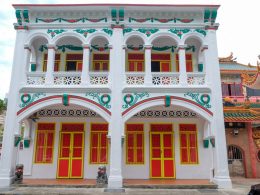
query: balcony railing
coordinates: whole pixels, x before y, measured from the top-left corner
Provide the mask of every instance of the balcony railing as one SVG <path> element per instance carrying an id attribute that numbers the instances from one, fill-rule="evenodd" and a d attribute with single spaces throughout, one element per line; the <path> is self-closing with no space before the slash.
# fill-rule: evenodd
<path id="1" fill-rule="evenodd" d="M 81 72 L 55 72 L 54 75 L 54 85 L 80 85 L 81 83 Z"/>
<path id="2" fill-rule="evenodd" d="M 28 72 L 27 75 L 27 79 L 26 84 L 29 85 L 44 85 L 45 83 L 45 72 Z"/>
<path id="3" fill-rule="evenodd" d="M 183 86 L 181 85 L 180 76 L 181 76 L 179 72 L 152 72 L 150 79 L 145 81 L 146 76 L 146 72 L 126 72 L 124 76 L 124 84 L 129 87 L 132 86 L 141 87 L 145 87 L 146 85 L 158 87 L 163 86 L 171 87 L 186 86 L 205 86 L 205 73 L 187 73 L 187 79 Z M 54 72 L 52 76 L 53 82 L 52 82 L 54 86 L 76 86 L 84 84 L 84 86 L 102 86 L 107 87 L 109 83 L 109 72 L 90 72 L 87 76 L 86 81 L 82 81 L 82 72 Z M 46 85 L 46 72 L 28 72 L 27 77 L 26 84 L 29 86 L 42 86 Z"/>
<path id="4" fill-rule="evenodd" d="M 166 72 L 168 73 L 152 73 L 152 84 L 158 86 L 175 86 L 179 84 L 179 73 L 172 73 Z"/>
<path id="5" fill-rule="evenodd" d="M 109 81 L 108 77 L 109 73 L 107 72 L 91 72 L 89 73 L 90 79 L 90 84 L 93 85 L 107 85 Z"/>
<path id="6" fill-rule="evenodd" d="M 205 73 L 187 73 L 187 81 L 188 85 L 204 85 L 205 83 Z"/>
<path id="7" fill-rule="evenodd" d="M 126 78 L 126 84 L 129 85 L 144 85 L 144 83 L 145 73 L 143 72 L 127 72 L 126 75 L 125 80 Z"/>

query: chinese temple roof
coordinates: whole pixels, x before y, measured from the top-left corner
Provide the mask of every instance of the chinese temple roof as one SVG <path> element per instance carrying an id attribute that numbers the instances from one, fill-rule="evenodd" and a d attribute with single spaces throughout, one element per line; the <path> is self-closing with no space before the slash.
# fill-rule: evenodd
<path id="1" fill-rule="evenodd" d="M 250 110 L 238 112 L 237 110 L 230 111 L 232 110 L 225 110 L 224 108 L 224 118 L 225 122 L 260 122 L 260 113 L 255 111 Z"/>
<path id="2" fill-rule="evenodd" d="M 248 98 L 248 100 L 244 100 L 246 101 L 243 103 L 239 102 L 239 103 L 233 101 L 229 98 L 224 98 L 223 102 L 224 110 L 224 118 L 225 122 L 260 122 L 260 112 L 259 107 L 260 109 L 260 104 L 257 102 L 251 103 Z"/>
<path id="3" fill-rule="evenodd" d="M 242 80 L 242 84 L 247 87 L 254 89 L 260 89 L 260 64 L 258 61 L 257 66 L 258 64 L 257 69 L 257 73 L 256 73 L 253 75 L 252 76 L 248 75 L 248 73 L 246 72 L 242 73 L 241 76 Z"/>
<path id="4" fill-rule="evenodd" d="M 247 65 L 239 63 L 235 60 L 237 59 L 233 57 L 233 53 L 231 51 L 231 54 L 227 57 L 220 57 L 219 60 L 219 64 L 221 72 L 223 73 L 227 72 L 228 73 L 241 73 L 245 71 L 250 72 L 256 72 L 257 70 L 257 66 L 254 66 L 250 64 Z"/>

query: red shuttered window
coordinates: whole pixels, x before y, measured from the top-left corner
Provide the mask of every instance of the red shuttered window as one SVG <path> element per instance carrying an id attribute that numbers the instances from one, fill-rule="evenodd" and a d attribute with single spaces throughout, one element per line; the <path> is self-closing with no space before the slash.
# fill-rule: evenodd
<path id="1" fill-rule="evenodd" d="M 126 127 L 126 164 L 144 164 L 144 141 L 143 124 L 127 124 Z"/>
<path id="2" fill-rule="evenodd" d="M 55 124 L 53 123 L 38 123 L 38 126 L 36 134 L 35 153 L 35 158 L 34 162 L 37 163 L 52 163 L 53 157 L 54 136 L 55 132 Z"/>
<path id="3" fill-rule="evenodd" d="M 142 53 L 128 53 L 128 64 L 127 71 L 136 72 L 143 72 L 144 70 L 144 54 Z"/>
<path id="4" fill-rule="evenodd" d="M 96 54 L 98 53 L 94 54 L 93 55 L 92 67 L 93 71 L 109 71 L 109 54 Z"/>
<path id="5" fill-rule="evenodd" d="M 222 96 L 243 96 L 242 88 L 242 84 L 240 83 L 222 83 Z"/>
<path id="6" fill-rule="evenodd" d="M 90 163 L 93 164 L 107 164 L 108 162 L 108 145 L 107 136 L 108 128 L 108 124 L 93 124 L 91 125 L 90 150 Z"/>
<path id="7" fill-rule="evenodd" d="M 192 58 L 192 54 L 186 54 L 186 72 L 193 72 L 193 65 Z M 179 56 L 180 55 L 176 54 L 176 72 L 179 72 Z"/>
<path id="8" fill-rule="evenodd" d="M 181 164 L 198 164 L 198 155 L 197 138 L 197 134 L 196 125 L 194 124 L 180 124 L 179 129 L 180 127 L 180 148 L 181 160 Z"/>
<path id="9" fill-rule="evenodd" d="M 54 69 L 55 72 L 59 71 L 60 65 L 60 58 L 61 58 L 60 54 L 55 54 Z M 47 66 L 48 54 L 44 54 L 43 67 L 43 72 L 46 72 L 47 70 Z"/>

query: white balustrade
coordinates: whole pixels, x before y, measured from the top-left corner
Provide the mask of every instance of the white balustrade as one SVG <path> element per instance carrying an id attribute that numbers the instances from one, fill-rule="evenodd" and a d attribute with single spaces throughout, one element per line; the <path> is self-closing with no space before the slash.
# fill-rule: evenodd
<path id="1" fill-rule="evenodd" d="M 129 85 L 144 85 L 145 75 L 145 73 L 143 72 L 127 72 L 126 75 L 126 84 Z"/>
<path id="2" fill-rule="evenodd" d="M 90 77 L 90 85 L 107 85 L 109 81 L 108 77 L 109 73 L 107 72 L 91 72 L 89 73 Z"/>
<path id="3" fill-rule="evenodd" d="M 187 81 L 188 85 L 204 85 L 205 83 L 205 73 L 187 73 Z"/>
<path id="4" fill-rule="evenodd" d="M 27 79 L 26 84 L 29 85 L 44 85 L 45 83 L 45 72 L 29 72 L 25 75 L 27 75 Z"/>
<path id="5" fill-rule="evenodd" d="M 81 72 L 55 72 L 54 75 L 54 85 L 80 85 L 81 83 Z"/>
<path id="6" fill-rule="evenodd" d="M 179 73 L 177 73 L 161 72 L 159 73 L 152 73 L 152 84 L 158 86 L 171 85 L 169 86 L 178 85 L 180 81 L 179 76 L 180 76 Z"/>

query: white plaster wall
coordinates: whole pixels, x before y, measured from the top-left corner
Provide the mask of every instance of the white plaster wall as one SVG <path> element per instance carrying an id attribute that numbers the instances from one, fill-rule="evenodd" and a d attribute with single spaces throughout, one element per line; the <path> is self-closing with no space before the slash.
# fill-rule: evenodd
<path id="1" fill-rule="evenodd" d="M 36 131 L 33 130 L 31 143 L 29 148 L 25 148 L 19 151 L 19 158 L 18 162 L 24 164 L 24 178 L 41 178 L 52 179 L 56 178 L 57 170 L 58 153 L 59 147 L 59 140 L 60 124 L 64 122 L 69 123 L 67 122 L 72 122 L 85 123 L 85 137 L 84 142 L 85 140 L 84 157 L 84 167 L 83 178 L 91 179 L 95 179 L 97 174 L 97 170 L 99 165 L 89 164 L 89 158 L 90 150 L 89 152 L 90 144 L 90 127 L 91 123 L 104 123 L 105 121 L 101 118 L 77 118 L 59 117 L 54 118 L 42 118 L 36 122 L 56 122 L 55 138 L 53 156 L 53 162 L 50 164 L 38 164 L 34 163 L 35 133 Z M 106 165 L 108 174 L 109 174 L 109 165 Z M 34 127 L 36 124 L 34 122 Z"/>
<path id="2" fill-rule="evenodd" d="M 123 174 L 123 178 L 132 179 L 150 179 L 150 162 L 149 139 L 150 123 L 173 123 L 174 133 L 174 141 L 175 145 L 174 149 L 175 155 L 175 163 L 176 179 L 210 179 L 210 170 L 212 165 L 211 148 L 203 148 L 203 128 L 204 120 L 199 118 L 193 119 L 146 119 L 148 118 L 138 119 L 132 118 L 127 122 L 132 123 L 144 123 L 145 148 L 145 165 L 126 165 L 125 162 L 126 162 L 125 143 L 123 146 L 123 169 L 122 167 Z M 180 165 L 180 156 L 179 129 L 178 127 L 180 123 L 193 123 L 197 124 L 198 136 L 197 135 L 198 143 L 198 150 L 199 164 L 193 165 Z"/>

